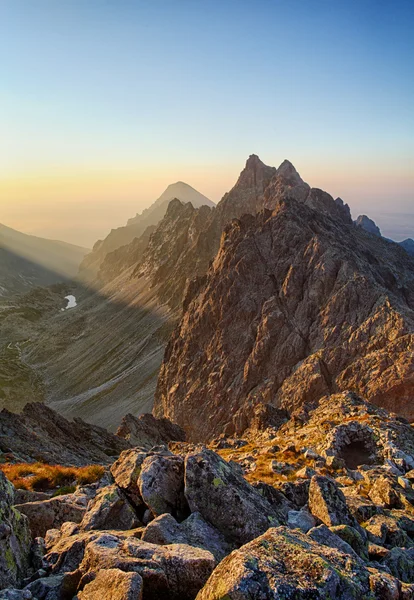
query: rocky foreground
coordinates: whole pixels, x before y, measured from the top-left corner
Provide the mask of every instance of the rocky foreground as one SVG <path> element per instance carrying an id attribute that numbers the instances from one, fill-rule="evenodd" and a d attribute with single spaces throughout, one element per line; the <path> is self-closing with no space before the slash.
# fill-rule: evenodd
<path id="1" fill-rule="evenodd" d="M 414 430 L 406 420 L 368 403 L 348 392 L 322 398 L 287 418 L 280 410 L 277 416 L 257 412 L 244 439 L 219 437 L 209 447 L 176 441 L 149 449 L 149 436 L 145 445 L 124 450 L 98 483 L 80 487 L 72 494 L 15 505 L 13 486 L 2 476 L 0 480 L 1 523 L 0 532 L 0 598 L 5 599 L 151 600 L 328 599 L 414 599 Z M 136 427 L 123 423 L 131 435 L 137 435 Z M 180 430 L 172 428 L 169 435 L 180 438 Z"/>

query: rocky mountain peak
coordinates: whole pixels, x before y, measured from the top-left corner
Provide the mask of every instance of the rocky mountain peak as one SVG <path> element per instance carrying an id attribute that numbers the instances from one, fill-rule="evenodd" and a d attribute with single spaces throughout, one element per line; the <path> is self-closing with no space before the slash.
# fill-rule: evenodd
<path id="1" fill-rule="evenodd" d="M 366 215 L 359 215 L 355 222 L 356 226 L 361 228 L 368 232 L 378 236 L 381 236 L 381 232 L 379 228 L 373 220 L 371 219 Z"/>
<path id="2" fill-rule="evenodd" d="M 300 184 L 304 183 L 297 170 L 289 160 L 285 159 L 277 169 L 277 175 L 285 178 L 296 184 Z"/>

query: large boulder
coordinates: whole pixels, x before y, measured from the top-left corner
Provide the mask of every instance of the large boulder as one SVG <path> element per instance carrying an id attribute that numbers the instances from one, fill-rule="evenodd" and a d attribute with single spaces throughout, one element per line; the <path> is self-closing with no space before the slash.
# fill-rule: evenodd
<path id="1" fill-rule="evenodd" d="M 271 528 L 263 535 L 232 553 L 221 562 L 197 596 L 197 600 L 241 600 L 247 598 L 251 600 L 277 600 L 281 599 L 308 600 L 329 599 L 354 600 L 358 598 L 371 598 L 370 589 L 370 573 L 359 558 L 355 558 L 336 549 L 321 545 L 299 531 L 292 531 L 285 527 Z"/>
<path id="2" fill-rule="evenodd" d="M 156 544 L 164 545 L 175 544 L 185 544 L 196 547 L 199 547 L 209 551 L 214 555 L 218 562 L 224 558 L 232 549 L 219 531 L 206 522 L 199 513 L 192 513 L 188 518 L 179 524 L 170 514 L 165 514 L 158 517 L 148 524 L 141 538 L 144 541 Z"/>
<path id="3" fill-rule="evenodd" d="M 47 530 L 60 527 L 65 522 L 70 521 L 80 523 L 85 513 L 85 507 L 75 501 L 73 494 L 68 494 L 49 499 L 44 501 L 30 502 L 23 504 L 16 505 L 16 509 L 27 516 L 33 538 L 45 536 Z"/>
<path id="4" fill-rule="evenodd" d="M 77 600 L 101 600 L 108 597 L 112 600 L 142 600 L 143 581 L 141 577 L 138 573 L 127 573 L 117 569 L 103 569 L 98 571 L 95 578 L 85 586 L 83 590 L 78 593 Z"/>
<path id="5" fill-rule="evenodd" d="M 138 482 L 140 493 L 143 500 L 155 517 L 165 513 L 170 513 L 179 520 L 182 520 L 188 516 L 190 512 L 184 494 L 184 460 L 181 456 L 156 454 L 146 457 L 142 464 Z"/>
<path id="6" fill-rule="evenodd" d="M 278 523 L 276 513 L 267 500 L 246 481 L 241 474 L 214 452 L 210 450 L 204 449 L 199 452 L 187 455 L 185 469 L 185 495 L 192 512 L 198 512 L 210 523 L 223 534 L 228 541 L 237 545 L 241 545 L 264 533 L 268 528 Z"/>
<path id="7" fill-rule="evenodd" d="M 138 507 L 144 506 L 140 493 L 138 485 L 138 480 L 141 470 L 141 466 L 147 455 L 147 453 L 138 448 L 134 448 L 125 450 L 113 464 L 110 470 L 116 484 L 127 496 L 134 505 Z"/>
<path id="8" fill-rule="evenodd" d="M 94 572 L 104 569 L 119 569 L 126 572 L 136 572 L 143 578 L 143 597 L 147 600 L 160 600 L 166 598 L 170 600 L 192 600 L 203 586 L 212 572 L 217 563 L 212 554 L 205 550 L 182 544 L 175 544 L 163 546 L 148 543 L 135 538 L 121 539 L 113 535 L 101 534 L 101 536 L 86 546 L 84 558 L 80 566 L 86 580 L 90 571 Z"/>
<path id="9" fill-rule="evenodd" d="M 102 488 L 95 497 L 89 503 L 81 524 L 82 529 L 86 530 L 109 529 L 129 530 L 140 526 L 141 524 L 132 506 L 114 483 L 113 485 Z"/>
<path id="10" fill-rule="evenodd" d="M 360 527 L 348 508 L 345 497 L 333 479 L 320 475 L 316 475 L 312 477 L 309 489 L 309 508 L 312 514 L 323 522 L 326 526 L 333 526 L 345 524 L 359 528 Z"/>
<path id="11" fill-rule="evenodd" d="M 0 470 L 0 588 L 12 587 L 19 583 L 25 574 L 28 564 L 31 541 L 29 525 L 27 517 L 21 514 L 17 509 L 13 507 L 14 497 L 14 490 L 13 486 Z"/>

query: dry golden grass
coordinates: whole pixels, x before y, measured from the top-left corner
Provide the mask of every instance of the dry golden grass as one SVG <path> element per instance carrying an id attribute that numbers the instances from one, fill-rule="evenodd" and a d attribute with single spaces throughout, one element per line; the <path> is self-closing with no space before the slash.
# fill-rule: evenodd
<path id="1" fill-rule="evenodd" d="M 104 467 L 97 465 L 90 465 L 83 467 L 70 467 L 58 465 L 52 465 L 41 463 L 7 463 L 0 465 L 0 468 L 6 476 L 14 485 L 18 489 L 23 489 L 37 491 L 44 491 L 53 490 L 57 488 L 73 486 L 75 482 L 80 485 L 96 482 L 104 475 Z"/>

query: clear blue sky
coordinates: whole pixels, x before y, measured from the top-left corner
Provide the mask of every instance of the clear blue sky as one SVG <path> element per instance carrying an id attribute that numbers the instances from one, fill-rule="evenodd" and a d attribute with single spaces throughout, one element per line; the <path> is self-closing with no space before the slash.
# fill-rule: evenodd
<path id="1" fill-rule="evenodd" d="M 75 179 L 81 173 L 121 169 L 160 169 L 159 181 L 167 184 L 172 164 L 177 166 L 177 179 L 184 179 L 198 165 L 204 165 L 204 192 L 217 200 L 226 190 L 210 184 L 216 165 L 221 165 L 220 184 L 232 184 L 249 153 L 256 152 L 268 163 L 277 165 L 286 157 L 296 164 L 308 182 L 356 204 L 356 212 L 369 209 L 380 220 L 390 200 L 394 211 L 414 214 L 414 40 L 414 3 L 398 0 L 246 0 L 135 0 L 0 0 L 1 87 L 0 92 L 0 180 L 65 170 Z M 162 190 L 154 182 L 154 199 Z M 144 202 L 136 189 L 137 202 Z"/>

